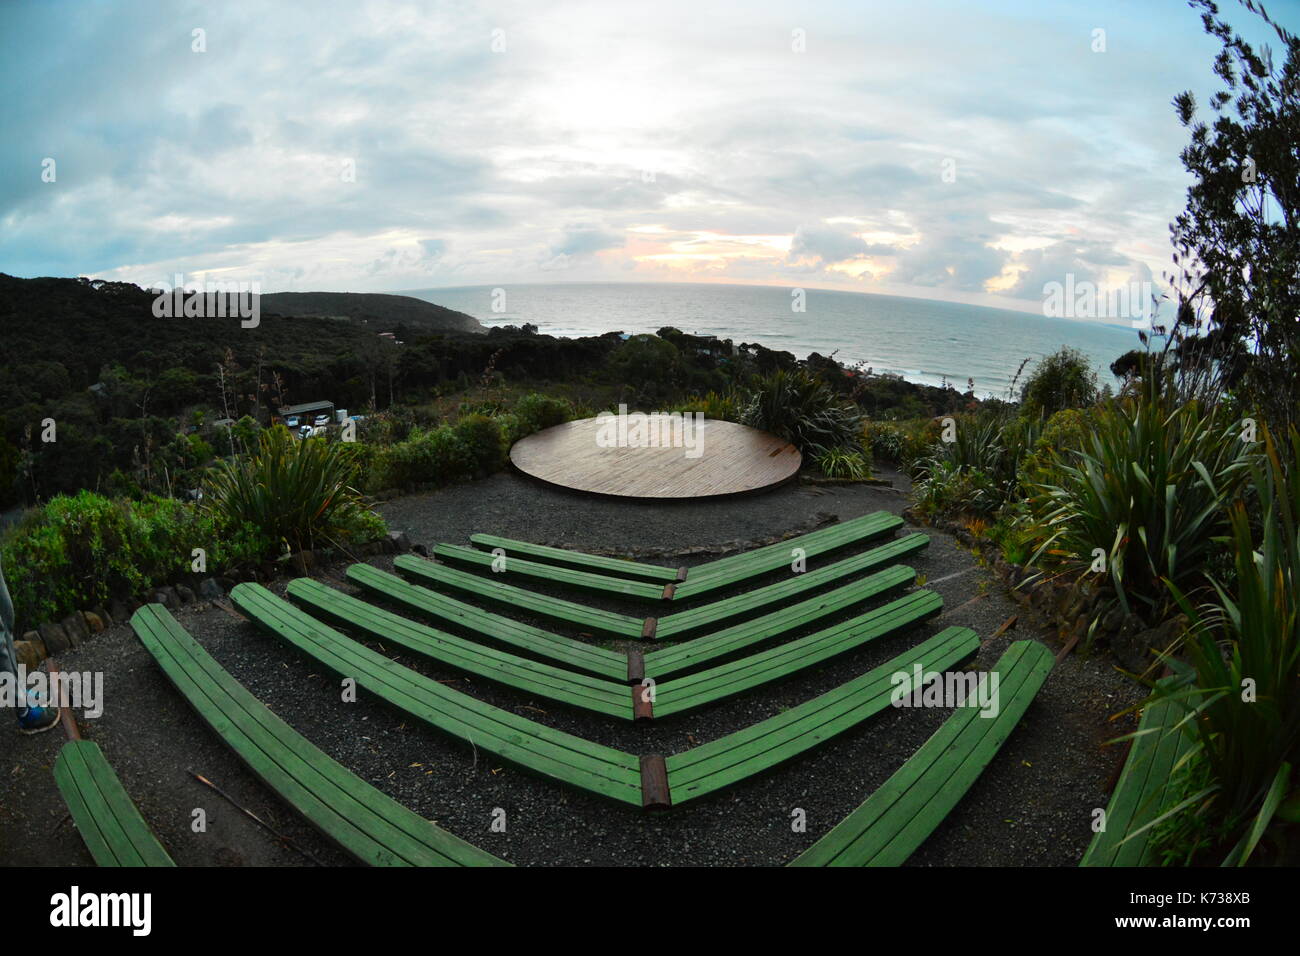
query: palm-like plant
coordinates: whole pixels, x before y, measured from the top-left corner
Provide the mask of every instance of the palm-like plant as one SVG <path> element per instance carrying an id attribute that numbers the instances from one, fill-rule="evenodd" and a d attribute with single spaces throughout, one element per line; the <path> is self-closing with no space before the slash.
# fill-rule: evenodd
<path id="1" fill-rule="evenodd" d="M 860 433 L 863 415 L 856 406 L 841 401 L 825 383 L 800 368 L 794 371 L 779 370 L 760 380 L 740 411 L 740 423 L 766 431 L 794 444 L 802 452 L 815 455 L 831 448 L 857 450 L 860 446 Z"/>
<path id="2" fill-rule="evenodd" d="M 261 434 L 256 450 L 250 457 L 221 462 L 210 479 L 207 504 L 228 528 L 251 524 L 272 541 L 285 543 L 292 551 L 311 549 L 318 539 L 332 541 L 341 526 L 354 519 L 362 506 L 358 492 L 350 486 L 358 470 L 350 446 L 316 439 L 295 439 L 284 426 L 275 426 Z"/>
<path id="3" fill-rule="evenodd" d="M 1206 584 L 1204 572 L 1212 552 L 1226 540 L 1226 504 L 1236 497 L 1253 456 L 1250 445 L 1241 439 L 1240 426 L 1218 410 L 1206 412 L 1195 402 L 1176 403 L 1171 392 L 1153 392 L 1141 400 L 1125 400 L 1101 411 L 1083 450 L 1052 456 L 1048 480 L 1033 486 L 1030 501 L 1038 545 L 1034 556 L 1067 571 L 1086 572 L 1094 565 L 1097 549 L 1101 551 L 1110 585 L 1122 610 L 1156 622 L 1173 603 L 1164 581 L 1191 593 Z"/>
<path id="4" fill-rule="evenodd" d="M 1236 593 L 1215 582 L 1216 601 L 1196 609 L 1174 584 L 1169 585 L 1192 622 L 1182 647 L 1195 672 L 1195 688 L 1179 690 L 1160 685 L 1156 693 L 1176 698 L 1193 715 L 1188 724 L 1198 738 L 1199 756 L 1208 764 L 1210 785 L 1184 799 L 1183 805 L 1219 822 L 1215 829 L 1231 842 L 1226 864 L 1243 864 L 1251 855 L 1291 786 L 1291 770 L 1300 755 L 1300 436 L 1292 427 L 1285 460 L 1265 431 L 1265 458 L 1251 465 L 1250 474 L 1262 514 L 1257 543 L 1245 505 L 1239 501 L 1230 508 L 1231 537 L 1235 553 Z"/>

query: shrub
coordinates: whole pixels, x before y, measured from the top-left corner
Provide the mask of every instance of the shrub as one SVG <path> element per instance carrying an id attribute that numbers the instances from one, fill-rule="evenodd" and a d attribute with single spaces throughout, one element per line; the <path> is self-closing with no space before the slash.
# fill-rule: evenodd
<path id="1" fill-rule="evenodd" d="M 917 477 L 916 494 L 923 513 L 941 513 L 958 512 L 987 517 L 992 515 L 1016 495 L 1018 488 L 1019 462 L 1038 435 L 1038 424 L 1031 419 L 1013 418 L 1003 409 L 990 409 L 971 415 L 955 416 L 952 425 L 952 441 L 939 441 L 929 458 L 918 460 L 913 467 Z"/>
<path id="2" fill-rule="evenodd" d="M 250 526 L 219 526 L 207 513 L 176 499 L 149 497 L 139 501 L 115 500 L 84 490 L 74 496 L 58 496 L 27 515 L 0 543 L 0 554 L 18 619 L 30 626 L 80 610 L 106 604 L 112 597 L 129 597 L 191 573 L 192 548 L 206 549 L 208 566 L 215 568 L 263 556 L 269 543 Z"/>
<path id="3" fill-rule="evenodd" d="M 1037 560 L 1062 569 L 1082 573 L 1092 567 L 1097 549 L 1104 555 L 1107 576 L 1122 610 L 1154 622 L 1163 618 L 1173 602 L 1163 583 L 1169 580 L 1186 593 L 1203 587 L 1205 566 L 1225 528 L 1223 506 L 1237 495 L 1250 454 L 1239 434 L 1239 424 L 1220 411 L 1205 412 L 1193 401 L 1173 407 L 1172 393 L 1151 391 L 1141 398 L 1117 402 L 1098 413 L 1084 451 L 1053 453 L 1045 480 L 1036 485 L 1030 500 Z"/>
<path id="4" fill-rule="evenodd" d="M 739 395 L 733 391 L 722 393 L 711 391 L 702 396 L 695 396 L 678 405 L 676 410 L 685 413 L 701 413 L 708 419 L 738 422 L 740 417 L 742 401 Z"/>
<path id="5" fill-rule="evenodd" d="M 566 400 L 538 393 L 530 393 L 520 398 L 515 404 L 513 412 L 520 423 L 521 437 L 571 420 L 574 415 L 573 406 Z"/>
<path id="6" fill-rule="evenodd" d="M 1045 418 L 1065 409 L 1089 406 L 1096 402 L 1098 395 L 1096 374 L 1086 357 L 1076 349 L 1066 347 L 1042 359 L 1034 369 L 1021 391 L 1020 398 L 1023 412 L 1030 417 Z"/>
<path id="7" fill-rule="evenodd" d="M 295 439 L 284 426 L 274 426 L 261 434 L 255 452 L 246 458 L 221 462 L 210 477 L 207 505 L 225 526 L 253 525 L 267 539 L 292 551 L 312 549 L 319 541 L 336 544 L 357 510 L 365 508 L 357 492 L 351 486 L 357 472 L 354 450 L 349 443 L 331 443 L 318 439 Z"/>
<path id="8" fill-rule="evenodd" d="M 1173 839 L 1191 834 L 1210 834 L 1189 849 L 1192 854 L 1206 843 L 1226 852 L 1225 865 L 1243 864 L 1252 854 L 1282 800 L 1293 788 L 1292 770 L 1300 756 L 1300 434 L 1291 429 L 1288 449 L 1281 453 L 1265 432 L 1266 456 L 1250 465 L 1250 485 L 1262 513 L 1258 533 L 1254 532 L 1243 501 L 1229 507 L 1237 586 L 1232 594 L 1216 580 L 1214 601 L 1196 609 L 1173 581 L 1169 582 L 1191 623 L 1183 647 L 1196 675 L 1193 690 L 1160 685 L 1156 693 L 1175 698 L 1192 716 L 1186 730 L 1194 734 L 1207 777 L 1204 787 L 1185 796 L 1184 811 L 1200 820 L 1172 828 Z M 1242 693 L 1245 686 L 1253 687 L 1252 698 Z"/>
<path id="9" fill-rule="evenodd" d="M 827 450 L 816 456 L 815 463 L 825 477 L 835 479 L 863 480 L 870 477 L 871 471 L 870 462 L 864 453 L 837 448 Z"/>
<path id="10" fill-rule="evenodd" d="M 940 434 L 940 422 L 936 419 L 920 418 L 904 422 L 882 421 L 869 421 L 864 424 L 862 432 L 863 443 L 869 449 L 873 459 L 891 461 L 910 472 L 918 461 L 930 456 Z"/>
<path id="11" fill-rule="evenodd" d="M 505 465 L 507 448 L 499 422 L 482 414 L 474 414 L 462 419 L 453 426 L 453 431 L 457 439 L 463 446 L 476 475 L 485 475 L 496 471 Z"/>
<path id="12" fill-rule="evenodd" d="M 862 414 L 856 406 L 842 403 L 827 385 L 802 370 L 789 371 L 778 370 L 759 380 L 756 387 L 746 400 L 739 416 L 742 423 L 767 432 L 792 443 L 803 453 L 816 455 L 830 448 L 842 448 L 853 451 L 859 449 Z"/>

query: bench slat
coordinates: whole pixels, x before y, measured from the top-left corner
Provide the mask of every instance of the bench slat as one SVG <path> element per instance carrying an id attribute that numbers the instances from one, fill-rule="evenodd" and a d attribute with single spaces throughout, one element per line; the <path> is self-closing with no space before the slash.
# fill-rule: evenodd
<path id="1" fill-rule="evenodd" d="M 517 557 L 507 557 L 501 572 L 491 570 L 496 558 L 491 554 L 458 545 L 438 544 L 434 550 L 435 556 L 444 561 L 457 562 L 481 569 L 488 569 L 496 576 L 508 579 L 520 576 L 576 589 L 612 593 L 628 598 L 657 602 L 662 600 L 664 585 L 611 577 L 605 575 L 553 566 Z"/>
<path id="2" fill-rule="evenodd" d="M 942 608 L 942 600 L 933 592 L 919 591 L 835 626 L 765 651 L 685 677 L 656 685 L 655 714 L 665 716 L 719 700 L 785 677 L 937 614 Z M 655 672 L 648 654 L 646 671 L 653 676 Z"/>
<path id="3" fill-rule="evenodd" d="M 435 591 L 411 583 L 365 564 L 353 564 L 346 571 L 346 579 L 369 593 L 399 603 L 405 608 L 472 631 L 477 635 L 553 660 L 568 667 L 619 680 L 626 678 L 627 655 L 556 634 L 471 605 Z"/>
<path id="4" fill-rule="evenodd" d="M 343 677 L 355 678 L 358 686 L 426 723 L 513 763 L 577 787 L 640 806 L 642 802 L 639 761 L 634 756 L 570 735 L 492 706 L 417 673 L 357 643 L 294 608 L 259 585 L 243 583 L 231 590 L 232 599 L 240 611 L 271 633 Z"/>
<path id="5" fill-rule="evenodd" d="M 342 593 L 307 577 L 291 581 L 286 592 L 293 601 L 323 620 L 362 631 L 372 639 L 395 644 L 449 666 L 577 707 L 628 720 L 634 719 L 626 681 L 620 684 L 562 669 L 483 646 L 411 621 Z"/>
<path id="6" fill-rule="evenodd" d="M 896 566 L 842 586 L 826 593 L 712 633 L 646 652 L 645 656 L 647 673 L 660 677 L 695 667 L 754 645 L 775 639 L 791 631 L 913 582 L 916 574 L 908 567 Z"/>
<path id="7" fill-rule="evenodd" d="M 982 718 L 978 706 L 960 706 L 911 758 L 849 816 L 790 864 L 794 866 L 898 866 L 905 862 L 956 806 L 1011 734 L 1053 667 L 1053 655 L 1044 645 L 1030 641 L 1014 642 L 992 668 L 999 675 L 998 710 L 995 716 Z"/>
<path id="8" fill-rule="evenodd" d="M 764 547 L 720 559 L 690 570 L 686 580 L 675 589 L 673 600 L 681 601 L 789 566 L 794 548 L 800 548 L 808 559 L 862 541 L 894 532 L 904 524 L 902 517 L 886 512 L 876 512 Z"/>
<path id="9" fill-rule="evenodd" d="M 180 693 L 232 751 L 280 798 L 344 850 L 363 863 L 388 866 L 503 865 L 509 864 L 437 827 L 347 770 L 277 717 L 205 652 L 160 604 L 146 604 L 130 620 L 135 634 Z"/>
<path id="10" fill-rule="evenodd" d="M 1159 816 L 1163 811 L 1173 769 L 1195 743 L 1193 736 L 1184 729 L 1172 730 L 1184 717 L 1185 712 L 1176 701 L 1157 698 L 1144 708 L 1130 751 L 1106 811 L 1106 829 L 1094 835 L 1081 861 L 1080 866 L 1146 866 L 1158 864 L 1151 846 L 1152 830 L 1147 830 L 1130 840 L 1129 835 Z M 1167 687 L 1176 682 L 1178 678 L 1164 678 Z"/>
<path id="11" fill-rule="evenodd" d="M 393 561 L 396 571 L 423 584 L 448 586 L 492 603 L 520 609 L 576 625 L 581 628 L 624 638 L 640 638 L 645 619 L 587 607 L 567 600 L 542 594 L 469 573 L 413 555 L 400 555 Z"/>
<path id="12" fill-rule="evenodd" d="M 910 674 L 915 663 L 927 670 L 942 671 L 975 654 L 980 649 L 977 634 L 969 629 L 951 626 L 885 664 L 810 701 L 720 739 L 666 758 L 666 766 L 675 806 L 754 775 L 818 745 L 855 726 L 889 706 L 894 690 L 894 674 Z"/>
<path id="13" fill-rule="evenodd" d="M 579 551 L 531 543 L 489 534 L 473 534 L 470 539 L 475 546 L 490 551 L 497 548 L 545 563 L 560 565 L 570 565 L 580 570 L 588 570 L 621 578 L 642 578 L 664 584 L 677 580 L 678 569 L 638 562 L 606 556 L 595 555 Z"/>
<path id="14" fill-rule="evenodd" d="M 878 547 L 818 568 L 791 575 L 785 580 L 700 606 L 659 617 L 656 634 L 660 638 L 680 636 L 739 615 L 750 615 L 764 607 L 775 605 L 861 572 L 892 564 L 927 546 L 930 542 L 929 536 L 921 534 L 909 534 Z"/>
<path id="15" fill-rule="evenodd" d="M 97 865 L 109 867 L 167 867 L 175 865 L 127 794 L 120 780 L 107 761 L 96 743 L 85 740 L 72 740 L 64 744 L 54 764 L 54 776 L 79 832 Z"/>

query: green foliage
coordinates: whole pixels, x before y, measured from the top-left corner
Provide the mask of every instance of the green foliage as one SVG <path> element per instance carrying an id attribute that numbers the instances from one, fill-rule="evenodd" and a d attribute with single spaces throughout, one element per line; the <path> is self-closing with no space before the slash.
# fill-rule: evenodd
<path id="1" fill-rule="evenodd" d="M 989 518 L 1018 493 L 1019 463 L 1038 436 L 1039 428 L 1035 420 L 1012 417 L 1005 409 L 992 409 L 973 415 L 954 416 L 951 429 L 941 430 L 941 440 L 946 432 L 953 440 L 938 442 L 930 457 L 917 461 L 915 491 L 921 512 L 925 514 L 960 513 Z"/>
<path id="2" fill-rule="evenodd" d="M 354 512 L 364 507 L 357 492 L 351 486 L 357 471 L 353 448 L 348 443 L 331 443 L 318 439 L 295 439 L 285 426 L 275 426 L 262 433 L 255 452 L 246 458 L 222 462 L 211 475 L 206 505 L 228 526 L 253 525 L 267 539 L 294 551 L 312 549 L 318 544 L 338 543 L 344 535 L 343 529 L 356 518 Z"/>
<path id="3" fill-rule="evenodd" d="M 519 422 L 522 433 L 521 437 L 571 420 L 574 416 L 573 405 L 564 399 L 534 392 L 523 396 L 515 404 L 512 412 Z"/>
<path id="4" fill-rule="evenodd" d="M 1023 413 L 1030 418 L 1045 418 L 1065 409 L 1089 406 L 1098 399 L 1097 377 L 1086 356 L 1076 349 L 1065 347 L 1042 359 L 1035 367 L 1021 390 L 1020 397 Z"/>
<path id="5" fill-rule="evenodd" d="M 1191 179 L 1186 207 L 1171 226 L 1176 274 L 1187 294 L 1180 290 L 1176 336 L 1191 327 L 1180 321 L 1201 311 L 1209 320 L 1208 335 L 1187 335 L 1186 344 L 1206 353 L 1217 370 L 1226 370 L 1231 383 L 1241 382 L 1268 420 L 1281 430 L 1300 420 L 1300 379 L 1294 368 L 1300 352 L 1300 227 L 1300 151 L 1294 147 L 1300 140 L 1300 39 L 1270 20 L 1259 4 L 1245 3 L 1276 33 L 1278 58 L 1266 47 L 1258 53 L 1219 12 L 1213 0 L 1194 0 L 1206 32 L 1222 46 L 1212 66 L 1225 88 L 1211 96 L 1209 123 L 1198 116 L 1194 94 L 1185 91 L 1174 98 L 1175 109 L 1190 138 L 1180 157 Z"/>
<path id="6" fill-rule="evenodd" d="M 826 478 L 837 479 L 865 480 L 871 476 L 871 466 L 866 454 L 860 451 L 852 451 L 840 448 L 831 448 L 815 456 L 815 464 Z"/>
<path id="7" fill-rule="evenodd" d="M 1075 453 L 1083 450 L 1093 430 L 1094 417 L 1090 410 L 1064 409 L 1052 415 L 1044 424 L 1020 465 L 1019 469 L 1022 485 L 1032 490 L 1034 486 L 1050 477 L 1050 466 L 1054 457 L 1068 459 Z"/>
<path id="8" fill-rule="evenodd" d="M 677 405 L 675 410 L 684 413 L 701 413 L 708 419 L 738 422 L 741 414 L 742 398 L 735 390 L 722 393 L 710 391 L 703 395 L 697 395 Z"/>
<path id="9" fill-rule="evenodd" d="M 926 418 L 918 418 L 900 422 L 871 420 L 865 423 L 862 431 L 863 443 L 870 451 L 874 459 L 894 462 L 909 472 L 917 462 L 930 456 L 934 445 L 938 442 L 941 428 L 939 421 Z"/>
<path id="10" fill-rule="evenodd" d="M 655 335 L 642 334 L 631 336 L 609 356 L 609 371 L 618 382 L 626 384 L 633 389 L 637 398 L 647 401 L 667 400 L 676 392 L 682 373 L 682 358 L 678 349 L 671 343 Z"/>
<path id="11" fill-rule="evenodd" d="M 1172 393 L 1150 389 L 1141 397 L 1116 402 L 1098 412 L 1083 451 L 1063 450 L 1051 456 L 1045 480 L 1036 485 L 1030 501 L 1036 560 L 1053 567 L 1085 574 L 1093 564 L 1095 548 L 1105 555 L 1106 574 L 1120 608 L 1152 622 L 1161 620 L 1173 603 L 1163 583 L 1168 580 L 1187 592 L 1205 585 L 1204 570 L 1225 527 L 1223 507 L 1237 496 L 1251 454 L 1240 438 L 1239 425 L 1219 410 L 1205 411 L 1195 401 L 1176 405 Z"/>
<path id="12" fill-rule="evenodd" d="M 1214 602 L 1196 609 L 1173 580 L 1168 582 L 1192 624 L 1182 647 L 1195 672 L 1195 691 L 1160 688 L 1158 692 L 1175 698 L 1192 715 L 1187 728 L 1195 734 L 1210 778 L 1187 812 L 1214 821 L 1210 829 L 1226 836 L 1227 864 L 1243 864 L 1250 857 L 1282 799 L 1294 785 L 1292 770 L 1300 759 L 1300 434 L 1292 428 L 1288 447 L 1280 451 L 1266 432 L 1264 460 L 1255 459 L 1250 465 L 1250 485 L 1260 510 L 1259 531 L 1254 530 L 1244 501 L 1229 507 L 1230 532 L 1235 557 L 1236 587 L 1232 593 L 1216 580 Z"/>
<path id="13" fill-rule="evenodd" d="M 827 385 L 802 369 L 792 371 L 778 370 L 760 379 L 745 402 L 740 415 L 741 423 L 768 432 L 792 443 L 804 453 L 815 455 L 831 447 L 855 450 L 860 446 L 861 412 L 857 407 L 842 402 Z"/>
<path id="14" fill-rule="evenodd" d="M 501 469 L 506 462 L 507 446 L 498 420 L 477 414 L 464 417 L 452 427 L 455 437 L 465 450 L 476 476 L 484 476 Z"/>
<path id="15" fill-rule="evenodd" d="M 139 501 L 115 500 L 84 490 L 74 496 L 58 496 L 27 514 L 20 524 L 8 532 L 0 545 L 7 581 L 21 626 L 31 627 L 76 611 L 106 604 L 111 598 L 136 596 L 148 589 L 190 574 L 193 548 L 205 549 L 209 567 L 221 568 L 265 555 L 269 543 L 252 528 L 243 525 L 222 526 L 212 516 L 176 499 L 149 497 Z"/>

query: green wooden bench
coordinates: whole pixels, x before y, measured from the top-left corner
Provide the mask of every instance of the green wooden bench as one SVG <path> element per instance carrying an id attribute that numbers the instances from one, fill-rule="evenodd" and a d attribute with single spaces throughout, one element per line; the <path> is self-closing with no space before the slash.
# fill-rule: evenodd
<path id="1" fill-rule="evenodd" d="M 857 574 L 901 561 L 928 546 L 930 538 L 922 534 L 908 534 L 873 549 L 796 574 L 792 573 L 785 580 L 693 608 L 659 616 L 657 621 L 656 638 L 685 636 L 736 617 L 752 615 L 764 608 L 778 605 Z"/>
<path id="2" fill-rule="evenodd" d="M 1143 829 L 1167 810 L 1166 804 L 1174 769 L 1194 745 L 1194 735 L 1179 725 L 1187 712 L 1175 701 L 1158 697 L 1145 706 L 1126 761 L 1105 813 L 1105 830 L 1095 833 L 1081 860 L 1080 866 L 1106 866 L 1123 867 L 1160 865 L 1151 845 L 1152 829 Z M 1165 682 L 1175 682 L 1178 678 L 1165 678 Z"/>
<path id="3" fill-rule="evenodd" d="M 894 566 L 826 593 L 712 633 L 644 652 L 647 672 L 660 677 L 694 668 L 758 644 L 774 640 L 794 630 L 914 582 L 916 573 L 909 567 Z"/>
<path id="4" fill-rule="evenodd" d="M 663 717 L 720 700 L 776 680 L 782 679 L 879 638 L 916 624 L 942 610 L 942 599 L 931 591 L 918 591 L 832 627 L 773 648 L 690 675 L 657 684 L 653 716 Z M 653 653 L 645 657 L 646 675 L 656 676 L 658 664 Z"/>
<path id="5" fill-rule="evenodd" d="M 371 865 L 509 865 L 432 824 L 347 770 L 273 714 L 227 672 L 158 604 L 148 604 L 136 612 L 131 621 L 134 632 L 179 692 L 221 739 L 270 789 L 320 831 L 357 860 Z"/>
<path id="6" fill-rule="evenodd" d="M 415 556 L 399 556 L 394 563 L 397 571 L 430 588 L 403 589 L 398 581 L 375 572 L 349 569 L 348 574 L 358 585 L 418 610 L 451 620 L 491 637 L 505 619 L 459 602 L 449 606 L 430 599 L 431 587 L 449 587 L 485 598 L 495 604 L 512 606 L 600 633 L 625 638 L 660 639 L 679 636 L 685 631 L 696 631 L 703 620 L 715 623 L 802 593 L 806 588 L 787 586 L 794 582 L 779 582 L 779 594 L 753 592 L 754 601 L 747 606 L 743 595 L 716 603 L 727 607 L 711 611 L 713 605 L 690 612 L 692 619 L 679 623 L 674 614 L 664 618 L 632 618 L 599 610 L 462 572 Z M 864 578 L 848 582 L 833 590 L 772 611 L 668 649 L 646 652 L 658 658 L 660 676 L 784 634 L 782 633 L 914 581 L 914 572 L 903 566 L 893 566 Z M 575 649 L 561 638 L 534 627 L 520 637 L 532 646 L 528 649 L 552 657 Z M 890 553 L 854 569 L 875 566 L 896 555 Z"/>
<path id="7" fill-rule="evenodd" d="M 286 594 L 298 605 L 322 620 L 359 631 L 376 641 L 398 646 L 451 667 L 579 708 L 629 720 L 634 719 L 632 700 L 625 677 L 626 658 L 618 682 L 586 675 L 498 650 L 428 627 L 362 601 L 308 578 L 290 581 Z"/>
<path id="8" fill-rule="evenodd" d="M 474 606 L 428 588 L 419 586 L 365 564 L 353 564 L 346 571 L 346 579 L 368 593 L 400 605 L 404 608 L 455 627 L 461 627 L 479 636 L 555 662 L 566 667 L 617 680 L 626 680 L 628 663 L 626 654 L 553 633 Z"/>
<path id="9" fill-rule="evenodd" d="M 342 677 L 355 679 L 357 686 L 404 712 L 483 751 L 540 774 L 619 801 L 642 805 L 640 764 L 635 756 L 585 740 L 487 704 L 401 665 L 313 619 L 259 585 L 243 583 L 231 590 L 233 604 L 260 627 Z"/>
<path id="10" fill-rule="evenodd" d="M 519 577 L 539 579 L 547 583 L 576 589 L 612 593 L 622 597 L 657 602 L 663 599 L 666 585 L 616 578 L 590 572 L 554 566 L 516 557 L 508 557 L 500 571 L 491 570 L 497 559 L 492 554 L 467 547 L 448 544 L 437 544 L 434 549 L 434 556 L 445 562 L 452 562 L 490 571 L 493 575 L 507 580 Z"/>
<path id="11" fill-rule="evenodd" d="M 768 769 L 833 738 L 889 707 L 896 684 L 895 674 L 911 675 L 915 664 L 920 664 L 924 671 L 943 671 L 976 654 L 980 642 L 974 630 L 951 626 L 885 664 L 825 694 L 737 732 L 667 758 L 664 763 L 673 806 L 707 795 Z"/>
<path id="12" fill-rule="evenodd" d="M 472 574 L 413 555 L 400 555 L 394 561 L 394 567 L 400 574 L 431 588 L 449 588 L 496 605 L 513 608 L 561 621 L 587 631 L 630 639 L 642 637 L 646 619 L 593 608 L 493 580 L 491 575 L 483 576 Z"/>
<path id="13" fill-rule="evenodd" d="M 807 559 L 868 539 L 891 533 L 903 524 L 901 517 L 885 512 L 876 512 L 767 546 L 712 561 L 687 569 L 675 569 L 624 561 L 490 535 L 471 535 L 471 542 L 483 549 L 503 549 L 509 559 L 505 573 L 518 573 L 576 587 L 612 592 L 640 599 L 684 600 L 790 566 L 794 548 L 802 549 Z M 483 554 L 476 560 L 469 557 L 465 550 L 452 545 L 440 545 L 436 551 L 439 557 L 490 567 L 493 557 Z M 654 584 L 629 580 L 638 577 L 649 578 Z"/>
<path id="14" fill-rule="evenodd" d="M 53 770 L 55 780 L 80 834 L 97 865 L 105 867 L 171 867 L 175 864 L 150 829 L 96 743 L 85 740 L 72 740 L 64 744 L 56 759 Z"/>
<path id="15" fill-rule="evenodd" d="M 529 543 L 489 534 L 474 534 L 470 539 L 473 544 L 489 552 L 500 547 L 507 553 L 549 564 L 565 566 L 624 579 L 643 579 L 663 585 L 678 580 L 679 568 L 640 563 L 618 558 L 595 555 L 561 548 Z"/>
<path id="16" fill-rule="evenodd" d="M 804 638 L 688 676 L 657 684 L 654 705 L 640 687 L 628 688 L 630 662 L 625 659 L 620 684 L 490 648 L 422 625 L 307 578 L 290 582 L 287 596 L 317 618 L 362 632 L 375 641 L 396 645 L 444 664 L 569 705 L 628 720 L 664 716 L 702 706 L 792 674 L 926 618 L 942 609 L 942 600 L 932 592 L 920 591 Z M 661 678 L 656 654 L 645 655 L 642 678 Z M 901 582 L 915 577 L 909 569 L 888 569 Z M 360 572 L 366 579 L 383 573 L 372 570 Z M 270 613 L 279 614 L 279 605 L 269 605 Z"/>
<path id="17" fill-rule="evenodd" d="M 1029 640 L 1012 643 L 991 670 L 999 675 L 996 715 L 983 717 L 977 705 L 959 706 L 921 748 L 853 813 L 792 862 L 792 866 L 895 866 L 903 864 L 955 807 L 1009 737 L 1047 677 L 1053 665 L 1053 655 L 1046 646 Z"/>

